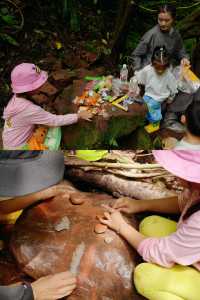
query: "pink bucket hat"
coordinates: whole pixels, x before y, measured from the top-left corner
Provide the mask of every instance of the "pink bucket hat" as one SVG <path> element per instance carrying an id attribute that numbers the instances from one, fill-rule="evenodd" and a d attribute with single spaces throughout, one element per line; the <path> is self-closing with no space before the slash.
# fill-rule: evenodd
<path id="1" fill-rule="evenodd" d="M 42 86 L 47 80 L 48 76 L 47 72 L 40 70 L 36 65 L 29 63 L 23 63 L 16 66 L 11 73 L 11 85 L 13 93 L 23 93 L 35 90 Z"/>
<path id="2" fill-rule="evenodd" d="M 167 170 L 173 174 L 187 181 L 191 182 L 200 183 L 200 151 L 184 150 L 155 150 L 154 149 L 153 154 L 158 163 L 164 167 Z"/>

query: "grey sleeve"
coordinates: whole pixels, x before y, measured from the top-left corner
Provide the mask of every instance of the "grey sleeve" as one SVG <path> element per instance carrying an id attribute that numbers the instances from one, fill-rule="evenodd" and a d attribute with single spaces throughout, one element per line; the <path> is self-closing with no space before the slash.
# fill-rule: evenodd
<path id="1" fill-rule="evenodd" d="M 132 53 L 131 56 L 131 63 L 135 72 L 135 70 L 139 70 L 143 67 L 142 64 L 142 58 L 147 55 L 150 41 L 151 37 L 151 35 L 149 31 L 142 37 L 138 45 Z"/>
<path id="2" fill-rule="evenodd" d="M 0 286 L 0 299 L 3 300 L 34 300 L 33 292 L 31 286 L 32 285 L 27 284 L 26 285 L 22 285 L 11 287 L 13 286 Z"/>
<path id="3" fill-rule="evenodd" d="M 185 49 L 181 35 L 177 32 L 176 50 L 177 55 L 177 59 L 180 61 L 184 58 L 188 58 L 189 60 L 189 55 L 187 53 Z"/>

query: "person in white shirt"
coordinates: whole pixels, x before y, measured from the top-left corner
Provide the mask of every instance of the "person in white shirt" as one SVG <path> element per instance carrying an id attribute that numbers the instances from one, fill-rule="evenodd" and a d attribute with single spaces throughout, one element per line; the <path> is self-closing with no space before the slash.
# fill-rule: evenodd
<path id="1" fill-rule="evenodd" d="M 177 150 L 200 150 L 200 98 L 199 101 L 193 101 L 188 107 L 185 112 L 181 117 L 181 121 L 186 127 L 186 131 L 184 137 L 178 142 L 177 143 L 174 149 Z"/>
<path id="2" fill-rule="evenodd" d="M 170 58 L 165 46 L 159 46 L 154 49 L 151 61 L 152 63 L 146 66 L 141 70 L 135 72 L 135 77 L 138 83 L 145 86 L 145 91 L 143 99 L 146 104 L 148 109 L 147 118 L 150 124 L 145 127 L 148 132 L 152 132 L 158 130 L 160 122 L 162 118 L 161 108 L 161 104 L 166 100 L 168 104 L 172 102 L 174 97 L 178 91 L 177 86 L 176 80 L 170 69 Z"/>

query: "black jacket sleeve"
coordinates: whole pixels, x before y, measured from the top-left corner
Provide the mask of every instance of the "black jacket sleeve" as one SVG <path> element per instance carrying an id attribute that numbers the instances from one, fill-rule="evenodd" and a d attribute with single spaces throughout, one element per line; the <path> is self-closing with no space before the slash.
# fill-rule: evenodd
<path id="1" fill-rule="evenodd" d="M 27 285 L 22 285 L 11 287 L 13 286 L 0 286 L 0 299 L 3 300 L 34 300 L 34 298 L 32 288 L 30 284 L 25 284 Z"/>

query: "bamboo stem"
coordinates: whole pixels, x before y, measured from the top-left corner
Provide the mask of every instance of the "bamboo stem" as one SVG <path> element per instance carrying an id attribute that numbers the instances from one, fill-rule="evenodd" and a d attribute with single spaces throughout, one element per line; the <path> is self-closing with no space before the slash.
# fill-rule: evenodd
<path id="1" fill-rule="evenodd" d="M 109 173 L 122 176 L 125 177 L 138 179 L 136 178 L 144 178 L 159 177 L 157 176 L 161 177 L 167 174 L 165 171 L 161 172 L 149 173 L 130 173 L 126 172 L 128 173 L 121 171 L 123 172 L 118 171 L 108 170 Z"/>
<path id="2" fill-rule="evenodd" d="M 121 163 L 115 163 L 97 162 L 87 162 L 89 163 L 78 161 L 75 163 L 74 164 L 69 161 L 66 161 L 65 159 L 65 164 L 74 167 L 84 167 L 91 166 L 103 168 L 113 168 L 136 169 L 140 169 L 138 170 L 147 169 L 164 169 L 158 164 L 141 164 L 137 163 L 133 164 Z"/>

